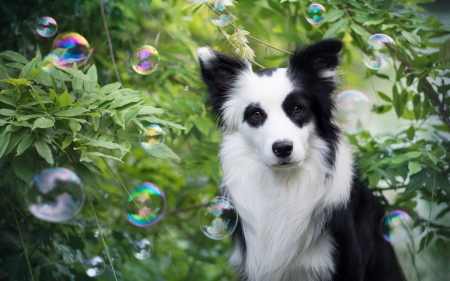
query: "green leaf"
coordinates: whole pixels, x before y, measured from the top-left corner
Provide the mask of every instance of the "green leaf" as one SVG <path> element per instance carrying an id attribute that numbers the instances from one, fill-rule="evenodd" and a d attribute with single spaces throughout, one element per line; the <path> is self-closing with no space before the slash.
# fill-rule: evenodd
<path id="1" fill-rule="evenodd" d="M 332 38 L 336 37 L 339 33 L 343 31 L 346 26 L 347 26 L 349 21 L 348 20 L 347 18 L 342 18 L 342 19 L 335 23 L 327 30 L 323 36 L 323 38 Z"/>
<path id="2" fill-rule="evenodd" d="M 92 79 L 90 77 L 86 75 L 81 71 L 75 68 L 62 68 L 63 71 L 66 72 L 74 77 L 78 78 L 82 80 L 88 81 L 92 81 Z"/>
<path id="3" fill-rule="evenodd" d="M 0 57 L 8 60 L 18 62 L 25 65 L 26 64 L 30 61 L 29 60 L 21 54 L 13 51 L 9 51 L 9 50 L 0 53 Z"/>
<path id="4" fill-rule="evenodd" d="M 439 159 L 433 154 L 429 152 L 427 152 L 427 155 L 430 160 L 435 164 L 437 163 Z"/>
<path id="5" fill-rule="evenodd" d="M 149 123 L 155 123 L 169 126 L 177 129 L 184 130 L 186 129 L 184 127 L 180 125 L 170 121 L 166 121 L 156 117 L 152 116 L 148 117 L 139 117 L 137 118 L 141 121 L 145 121 Z"/>
<path id="6" fill-rule="evenodd" d="M 49 164 L 53 165 L 54 163 L 54 162 L 51 150 L 47 143 L 40 139 L 39 139 L 35 142 L 35 146 L 37 151 L 40 156 L 46 160 Z"/>
<path id="7" fill-rule="evenodd" d="M 414 139 L 415 133 L 415 128 L 411 125 L 407 131 L 407 138 L 412 141 Z"/>
<path id="8" fill-rule="evenodd" d="M 209 134 L 210 124 L 209 119 L 203 118 L 204 117 L 199 117 L 194 120 L 194 123 L 198 130 L 204 135 L 208 135 Z"/>
<path id="9" fill-rule="evenodd" d="M 171 149 L 164 144 L 162 144 L 158 149 L 150 150 L 143 150 L 147 153 L 155 157 L 162 158 L 169 158 L 180 159 Z"/>
<path id="10" fill-rule="evenodd" d="M 26 155 L 19 155 L 21 156 L 17 156 L 12 159 L 12 165 L 14 172 L 19 178 L 28 183 L 32 180 L 33 176 L 33 174 L 32 165 L 29 165 L 29 163 L 28 159 Z"/>
<path id="11" fill-rule="evenodd" d="M 378 24 L 383 22 L 384 20 L 385 22 L 385 18 L 381 17 L 383 18 L 380 18 L 378 19 L 365 21 L 363 25 L 365 26 L 370 25 L 378 25 Z"/>
<path id="12" fill-rule="evenodd" d="M 63 92 L 59 97 L 59 107 L 64 107 L 71 106 L 73 104 L 71 95 L 66 92 Z"/>
<path id="13" fill-rule="evenodd" d="M 43 117 L 39 117 L 41 118 L 36 119 L 34 123 L 33 122 L 32 130 L 36 129 L 37 128 L 46 128 L 53 127 L 54 125 L 54 121 L 50 119 Z"/>
<path id="14" fill-rule="evenodd" d="M 421 252 L 422 250 L 428 246 L 433 239 L 434 235 L 434 232 L 429 232 L 428 235 L 426 235 L 421 239 L 419 248 L 417 253 Z"/>
<path id="15" fill-rule="evenodd" d="M 96 82 L 98 79 L 96 66 L 94 65 L 92 65 L 89 69 L 86 74 L 91 80 Z"/>
<path id="16" fill-rule="evenodd" d="M 120 150 L 128 152 L 128 150 L 127 148 L 120 145 L 112 142 L 96 141 L 90 141 L 85 143 L 82 145 L 87 146 L 98 147 L 105 148 L 113 150 L 114 149 L 120 149 Z"/>
<path id="17" fill-rule="evenodd" d="M 11 137 L 7 148 L 5 151 L 5 155 L 9 154 L 17 145 L 25 136 L 29 131 L 29 129 L 27 128 L 23 128 L 18 131 L 13 133 Z"/>
<path id="18" fill-rule="evenodd" d="M 413 161 L 409 161 L 408 166 L 409 174 L 410 176 L 415 174 L 422 170 L 422 168 L 420 164 L 420 163 Z"/>
<path id="19" fill-rule="evenodd" d="M 101 89 L 101 93 L 106 94 L 110 93 L 121 88 L 121 84 L 117 82 L 109 84 L 108 84 L 102 87 Z"/>
<path id="20" fill-rule="evenodd" d="M 33 138 L 31 134 L 27 134 L 20 142 L 17 147 L 16 154 L 17 155 L 19 155 L 23 153 L 31 144 L 33 142 Z"/>
<path id="21" fill-rule="evenodd" d="M 80 130 L 82 126 L 81 125 L 78 121 L 72 119 L 72 120 L 69 121 L 69 126 L 73 134 L 76 135 L 79 130 Z"/>
<path id="22" fill-rule="evenodd" d="M 0 158 L 2 157 L 6 150 L 8 146 L 10 138 L 11 132 L 2 132 L 4 133 L 0 134 Z"/>
<path id="23" fill-rule="evenodd" d="M 352 23 L 350 26 L 350 28 L 354 31 L 359 35 L 360 35 L 365 39 L 371 36 L 372 34 L 370 33 L 362 27 L 358 25 Z"/>
<path id="24" fill-rule="evenodd" d="M 164 113 L 164 110 L 160 108 L 154 108 L 156 107 L 146 105 L 139 111 L 138 115 L 147 115 L 160 114 Z"/>
<path id="25" fill-rule="evenodd" d="M 17 104 L 16 103 L 15 99 L 14 99 L 11 97 L 6 95 L 2 95 L 0 92 L 0 102 L 2 102 L 9 105 L 16 107 Z"/>
<path id="26" fill-rule="evenodd" d="M 421 37 L 413 33 L 408 32 L 404 30 L 401 33 L 406 40 L 410 43 L 415 46 L 420 46 L 421 44 Z"/>
<path id="27" fill-rule="evenodd" d="M 74 137 L 73 139 L 73 136 L 66 136 L 63 141 L 61 147 L 62 151 L 63 150 L 69 146 L 73 141 Z"/>
<path id="28" fill-rule="evenodd" d="M 65 110 L 62 110 L 57 112 L 53 114 L 54 116 L 65 117 L 72 117 L 78 115 L 80 115 L 88 111 L 88 110 L 82 107 L 76 107 Z"/>
<path id="29" fill-rule="evenodd" d="M 36 66 L 36 58 L 33 59 L 23 67 L 19 75 L 19 78 L 28 78 L 29 72 L 35 68 Z"/>
<path id="30" fill-rule="evenodd" d="M 2 109 L 0 109 L 0 115 L 7 116 L 14 116 L 16 115 L 16 111 L 4 108 Z"/>
<path id="31" fill-rule="evenodd" d="M 100 123 L 100 117 L 93 117 L 95 116 L 91 117 L 91 122 L 93 126 L 95 131 L 99 131 L 98 130 Z"/>
<path id="32" fill-rule="evenodd" d="M 125 163 L 122 160 L 116 157 L 109 155 L 104 154 L 99 152 L 85 152 L 85 154 L 94 156 L 103 157 L 111 159 L 118 161 L 122 163 Z"/>
<path id="33" fill-rule="evenodd" d="M 326 13 L 324 18 L 320 24 L 321 26 L 323 23 L 332 22 L 333 22 L 339 19 L 340 18 L 342 18 L 345 14 L 344 10 L 342 10 L 336 9 L 338 10 L 333 10 L 327 13 Z"/>
<path id="34" fill-rule="evenodd" d="M 383 93 L 379 91 L 377 91 L 377 93 L 381 99 L 388 102 L 392 102 L 392 99 L 390 97 Z"/>

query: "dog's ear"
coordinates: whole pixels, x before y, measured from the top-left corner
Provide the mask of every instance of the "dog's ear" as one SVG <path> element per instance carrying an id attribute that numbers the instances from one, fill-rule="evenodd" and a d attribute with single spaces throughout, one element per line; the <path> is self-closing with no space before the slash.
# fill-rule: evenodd
<path id="1" fill-rule="evenodd" d="M 222 54 L 207 47 L 202 47 L 198 49 L 198 54 L 201 70 L 202 79 L 206 85 L 208 92 L 210 95 L 209 99 L 207 103 L 212 108 L 213 114 L 215 117 L 220 119 L 224 104 L 228 98 L 231 89 L 239 74 L 240 73 L 251 69 L 248 62 L 244 60 Z"/>
<path id="2" fill-rule="evenodd" d="M 293 55 L 291 56 L 288 70 L 290 74 L 295 76 L 301 73 L 306 76 L 311 75 L 321 78 L 334 78 L 336 74 L 335 70 L 339 63 L 339 54 L 342 49 L 343 45 L 341 41 L 337 39 L 325 39 L 297 49 Z"/>

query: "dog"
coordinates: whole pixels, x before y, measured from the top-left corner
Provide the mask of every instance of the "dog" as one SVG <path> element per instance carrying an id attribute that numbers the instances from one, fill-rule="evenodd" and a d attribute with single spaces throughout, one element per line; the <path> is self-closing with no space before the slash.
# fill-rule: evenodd
<path id="1" fill-rule="evenodd" d="M 391 245 L 382 238 L 380 222 L 384 214 L 381 204 L 368 188 L 358 179 L 350 147 L 334 120 L 335 107 L 333 93 L 339 85 L 336 69 L 339 63 L 342 41 L 335 39 L 326 39 L 296 49 L 290 57 L 288 68 L 265 69 L 255 73 L 247 61 L 220 53 L 207 47 L 198 48 L 198 54 L 202 80 L 206 85 L 209 96 L 207 103 L 222 132 L 222 141 L 219 154 L 223 173 L 220 194 L 230 199 L 239 213 L 239 223 L 232 237 L 234 249 L 228 263 L 243 281 L 398 281 L 404 278 Z"/>

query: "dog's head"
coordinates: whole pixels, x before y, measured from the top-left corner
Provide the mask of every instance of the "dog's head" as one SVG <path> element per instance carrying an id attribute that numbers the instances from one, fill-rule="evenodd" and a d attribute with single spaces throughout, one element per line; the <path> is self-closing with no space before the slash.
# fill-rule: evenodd
<path id="1" fill-rule="evenodd" d="M 198 51 L 202 77 L 207 87 L 210 97 L 208 102 L 213 114 L 218 120 L 224 134 L 240 133 L 244 136 L 251 148 L 256 150 L 261 159 L 267 166 L 279 169 L 289 168 L 301 165 L 308 156 L 308 151 L 312 138 L 320 138 L 326 146 L 328 162 L 332 166 L 335 156 L 335 149 L 339 130 L 334 123 L 333 118 L 334 101 L 332 95 L 337 86 L 336 68 L 339 62 L 339 54 L 342 48 L 341 41 L 334 39 L 326 39 L 298 49 L 290 58 L 288 68 L 266 69 L 256 73 L 252 71 L 251 66 L 247 61 L 224 55 L 207 47 L 202 47 Z"/>

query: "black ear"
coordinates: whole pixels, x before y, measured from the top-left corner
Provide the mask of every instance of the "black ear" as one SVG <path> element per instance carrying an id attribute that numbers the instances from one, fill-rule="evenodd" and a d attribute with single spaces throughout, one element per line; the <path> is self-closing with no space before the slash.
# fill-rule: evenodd
<path id="1" fill-rule="evenodd" d="M 210 95 L 207 103 L 212 109 L 213 115 L 220 120 L 223 109 L 223 105 L 228 99 L 231 90 L 239 74 L 244 71 L 249 70 L 250 66 L 247 61 L 225 55 L 219 52 L 213 50 L 207 47 L 202 47 L 198 49 L 198 54 L 201 70 L 202 79 L 206 85 L 208 92 Z"/>
<path id="2" fill-rule="evenodd" d="M 337 39 L 325 39 L 297 49 L 293 55 L 291 56 L 288 70 L 291 75 L 297 76 L 299 72 L 303 75 L 313 75 L 320 78 L 330 78 L 335 76 L 335 70 L 339 63 L 339 54 L 342 49 L 343 45 L 341 41 Z"/>

